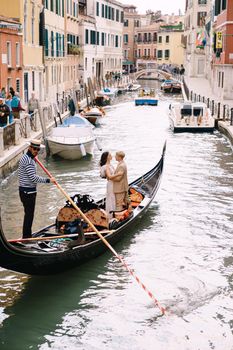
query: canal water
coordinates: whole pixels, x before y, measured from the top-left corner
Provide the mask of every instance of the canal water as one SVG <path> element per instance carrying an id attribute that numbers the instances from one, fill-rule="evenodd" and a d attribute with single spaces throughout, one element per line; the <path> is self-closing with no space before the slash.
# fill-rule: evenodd
<path id="1" fill-rule="evenodd" d="M 167 310 L 167 314 L 161 317 L 160 312 L 147 295 L 113 256 L 109 251 L 100 257 L 68 272 L 48 277 L 32 277 L 0 269 L 0 349 L 18 350 L 33 349 L 129 350 L 199 350 L 233 350 L 233 344 L 233 193 L 233 155 L 229 142 L 220 134 L 175 134 L 170 130 L 167 112 L 169 103 L 177 97 L 160 95 L 159 107 L 135 107 L 132 94 L 119 97 L 117 103 L 109 107 L 101 126 L 95 130 L 104 151 L 125 150 L 130 181 L 152 168 L 159 159 L 165 139 L 167 144 L 164 172 L 159 191 L 144 219 L 129 230 L 127 237 L 114 247 Z M 78 161 L 69 161 L 40 157 L 57 180 L 70 195 L 77 193 L 88 193 L 98 200 L 105 195 L 106 181 L 100 178 L 98 164 L 101 152 L 96 147 L 93 159 Z M 23 210 L 18 197 L 16 172 L 2 182 L 0 203 L 2 208 L 3 226 L 8 239 L 18 237 L 21 231 Z M 34 229 L 38 229 L 54 221 L 58 210 L 66 201 L 52 184 L 39 185 Z M 141 81 L 143 85 L 159 88 L 158 83 L 151 81 Z"/>

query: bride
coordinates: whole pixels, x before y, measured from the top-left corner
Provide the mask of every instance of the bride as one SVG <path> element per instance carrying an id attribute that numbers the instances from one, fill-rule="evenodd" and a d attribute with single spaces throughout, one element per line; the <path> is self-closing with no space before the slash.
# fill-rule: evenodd
<path id="1" fill-rule="evenodd" d="M 100 176 L 107 179 L 106 199 L 106 202 L 105 209 L 107 213 L 109 218 L 113 218 L 111 212 L 114 211 L 116 206 L 115 201 L 115 195 L 113 191 L 113 183 L 109 178 L 110 176 L 114 174 L 115 169 L 114 168 L 111 164 L 112 157 L 111 153 L 107 151 L 102 153 L 100 161 Z"/>

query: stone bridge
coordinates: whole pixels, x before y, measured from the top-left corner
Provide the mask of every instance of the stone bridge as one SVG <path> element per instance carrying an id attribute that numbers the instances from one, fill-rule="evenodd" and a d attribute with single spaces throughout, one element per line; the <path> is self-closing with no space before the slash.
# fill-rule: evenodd
<path id="1" fill-rule="evenodd" d="M 172 76 L 172 74 L 159 69 L 151 68 L 152 69 L 146 68 L 148 69 L 142 69 L 138 71 L 135 74 L 134 72 L 135 79 L 137 79 L 143 75 L 147 74 L 148 73 L 158 73 L 156 74 L 160 75 L 166 79 L 170 79 Z"/>

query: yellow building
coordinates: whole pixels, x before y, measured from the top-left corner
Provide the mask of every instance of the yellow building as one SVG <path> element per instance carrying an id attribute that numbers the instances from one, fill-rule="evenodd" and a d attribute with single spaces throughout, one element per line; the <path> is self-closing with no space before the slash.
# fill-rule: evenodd
<path id="1" fill-rule="evenodd" d="M 43 63 L 43 54 L 42 47 L 40 44 L 39 31 L 40 22 L 43 0 L 16 0 L 12 1 L 6 0 L 0 0 L 0 14 L 8 17 L 17 18 L 23 27 L 23 81 L 22 87 L 20 87 L 20 94 L 24 101 L 24 103 L 27 103 L 32 91 L 35 91 L 36 95 L 40 100 L 44 100 L 43 83 L 43 72 L 44 68 Z"/>
<path id="2" fill-rule="evenodd" d="M 161 25 L 158 33 L 157 50 L 157 64 L 165 64 L 180 65 L 184 63 L 184 46 L 182 45 L 183 31 L 183 25 L 181 21 L 179 24 L 171 24 Z"/>

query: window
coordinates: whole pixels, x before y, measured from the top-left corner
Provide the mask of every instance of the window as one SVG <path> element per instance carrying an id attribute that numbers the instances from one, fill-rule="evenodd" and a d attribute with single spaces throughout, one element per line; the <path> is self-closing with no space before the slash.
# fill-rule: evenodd
<path id="1" fill-rule="evenodd" d="M 144 55 L 146 58 L 147 54 L 147 49 L 144 49 Z"/>
<path id="2" fill-rule="evenodd" d="M 134 57 L 137 58 L 137 50 L 135 50 L 134 53 Z"/>
<path id="3" fill-rule="evenodd" d="M 169 35 L 167 35 L 166 38 L 166 43 L 169 43 Z"/>
<path id="4" fill-rule="evenodd" d="M 20 66 L 20 45 L 17 41 L 16 46 L 16 66 Z"/>
<path id="5" fill-rule="evenodd" d="M 116 13 L 116 21 L 119 22 L 119 10 L 117 8 Z"/>
<path id="6" fill-rule="evenodd" d="M 34 92 L 35 88 L 35 71 L 32 71 L 32 89 Z"/>
<path id="7" fill-rule="evenodd" d="M 112 20 L 115 20 L 115 10 L 116 9 L 112 8 Z"/>
<path id="8" fill-rule="evenodd" d="M 50 11 L 54 11 L 54 0 L 50 0 Z"/>
<path id="9" fill-rule="evenodd" d="M 11 82 L 11 78 L 7 78 L 7 90 L 8 92 L 11 86 L 12 86 Z"/>
<path id="10" fill-rule="evenodd" d="M 90 32 L 90 44 L 95 45 L 96 43 L 96 32 L 92 30 Z"/>
<path id="11" fill-rule="evenodd" d="M 153 42 L 157 42 L 157 33 L 153 33 Z"/>
<path id="12" fill-rule="evenodd" d="M 33 5 L 32 7 L 32 11 L 31 26 L 31 32 L 32 44 L 34 44 L 34 33 L 35 29 L 34 31 L 35 27 L 34 29 L 35 19 L 35 5 Z"/>
<path id="13" fill-rule="evenodd" d="M 124 13 L 125 12 L 121 11 L 121 23 L 124 23 Z"/>
<path id="14" fill-rule="evenodd" d="M 158 50 L 157 53 L 157 57 L 158 59 L 162 59 L 163 56 L 162 51 L 163 50 Z"/>
<path id="15" fill-rule="evenodd" d="M 148 49 L 148 57 L 150 57 L 150 49 Z"/>
<path id="16" fill-rule="evenodd" d="M 55 32 L 51 31 L 51 55 L 53 58 L 54 54 L 54 33 Z"/>
<path id="17" fill-rule="evenodd" d="M 104 12 L 105 14 L 104 9 L 104 4 L 102 4 L 102 16 L 104 19 Z"/>
<path id="18" fill-rule="evenodd" d="M 208 12 L 198 12 L 197 15 L 197 25 L 203 27 L 201 26 L 205 26 L 205 20 L 207 13 Z"/>
<path id="19" fill-rule="evenodd" d="M 24 28 L 24 41 L 26 44 L 27 40 L 27 1 L 25 0 L 24 7 L 24 26 L 23 24 Z M 45 2 L 45 7 L 48 8 L 46 5 L 46 4 Z"/>
<path id="20" fill-rule="evenodd" d="M 128 19 L 127 19 L 125 20 L 124 21 L 124 27 L 128 27 Z"/>
<path id="21" fill-rule="evenodd" d="M 101 34 L 101 45 L 104 46 L 105 44 L 105 39 L 104 41 L 105 37 L 103 31 Z"/>
<path id="22" fill-rule="evenodd" d="M 18 77 L 16 80 L 16 90 L 19 94 L 20 92 L 20 80 Z"/>
<path id="23" fill-rule="evenodd" d="M 165 59 L 169 59 L 170 55 L 170 50 L 165 50 Z"/>
<path id="24" fill-rule="evenodd" d="M 159 36 L 159 43 L 162 43 L 162 36 Z"/>
<path id="25" fill-rule="evenodd" d="M 124 44 L 127 44 L 128 42 L 128 34 L 124 34 L 123 38 L 124 42 Z"/>
<path id="26" fill-rule="evenodd" d="M 99 2 L 96 2 L 96 16 L 99 16 Z"/>
<path id="27" fill-rule="evenodd" d="M 116 35 L 115 40 L 115 47 L 118 47 L 119 45 L 118 35 Z"/>
<path id="28" fill-rule="evenodd" d="M 105 5 L 105 18 L 108 18 L 108 7 L 109 6 Z"/>
<path id="29" fill-rule="evenodd" d="M 85 32 L 85 44 L 88 44 L 89 42 L 89 36 L 88 29 L 86 29 Z"/>
<path id="30" fill-rule="evenodd" d="M 222 0 L 222 10 L 225 10 L 226 8 L 226 4 L 227 0 Z"/>
<path id="31" fill-rule="evenodd" d="M 154 58 L 156 58 L 156 49 L 154 49 Z"/>
<path id="32" fill-rule="evenodd" d="M 96 42 L 98 46 L 99 44 L 99 32 L 97 30 L 97 42 Z"/>
<path id="33" fill-rule="evenodd" d="M 141 51 L 142 50 L 138 49 L 138 58 L 142 57 L 141 56 Z"/>
<path id="34" fill-rule="evenodd" d="M 11 66 L 12 62 L 11 46 L 11 42 L 7 42 L 7 65 L 10 66 Z"/>
<path id="35" fill-rule="evenodd" d="M 87 57 L 85 57 L 85 70 L 87 70 L 88 64 L 87 66 L 88 61 L 87 63 Z"/>
<path id="36" fill-rule="evenodd" d="M 201 5 L 206 5 L 207 4 L 207 0 L 198 0 L 198 4 Z"/>
<path id="37" fill-rule="evenodd" d="M 45 29 L 45 56 L 48 56 L 49 51 L 48 48 L 48 29 Z"/>

